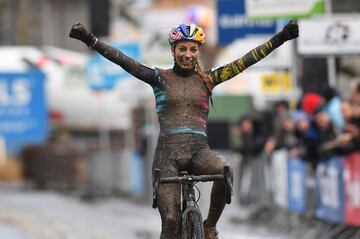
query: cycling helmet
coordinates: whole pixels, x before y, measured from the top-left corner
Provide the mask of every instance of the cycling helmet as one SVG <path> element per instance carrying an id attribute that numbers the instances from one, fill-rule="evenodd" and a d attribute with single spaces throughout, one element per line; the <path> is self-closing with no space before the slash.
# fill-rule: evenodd
<path id="1" fill-rule="evenodd" d="M 169 34 L 169 41 L 170 45 L 172 45 L 178 41 L 186 40 L 190 41 L 194 41 L 200 43 L 200 44 L 204 43 L 205 39 L 205 35 L 203 29 L 199 27 L 194 24 L 187 24 L 181 23 L 178 27 L 174 27 Z"/>

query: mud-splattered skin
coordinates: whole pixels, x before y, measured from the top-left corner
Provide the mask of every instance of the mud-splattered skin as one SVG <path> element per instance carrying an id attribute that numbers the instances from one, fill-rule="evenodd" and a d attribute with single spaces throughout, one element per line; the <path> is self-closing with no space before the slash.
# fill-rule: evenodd
<path id="1" fill-rule="evenodd" d="M 225 161 L 221 155 L 209 149 L 207 141 L 207 120 L 209 108 L 209 98 L 212 90 L 215 86 L 232 78 L 263 58 L 284 42 L 280 35 L 275 35 L 272 39 L 251 51 L 244 56 L 226 65 L 205 73 L 210 80 L 206 85 L 205 81 L 195 69 L 183 71 L 175 64 L 174 69 L 156 69 L 150 68 L 130 58 L 114 48 L 99 41 L 94 48 L 105 57 L 117 64 L 134 76 L 152 86 L 156 100 L 156 108 L 160 125 L 160 135 L 154 157 L 153 168 L 160 168 L 162 176 L 176 176 L 181 170 L 187 170 L 194 174 L 215 174 L 222 173 Z M 159 209 L 162 220 L 162 228 L 161 239 L 176 239 L 180 228 L 180 190 L 179 185 L 168 185 L 160 185 L 158 198 Z M 222 182 L 216 182 L 212 188 L 211 201 L 208 217 L 205 221 L 205 226 L 214 228 L 225 206 L 225 188 Z"/>
<path id="2" fill-rule="evenodd" d="M 150 68 L 130 58 L 116 49 L 101 42 L 98 42 L 95 47 L 97 51 L 110 60 L 117 64 L 137 78 L 151 85 L 154 91 L 156 99 L 158 117 L 160 125 L 160 135 L 176 133 L 194 133 L 206 136 L 206 126 L 209 104 L 209 92 L 203 79 L 195 71 L 181 72 L 180 70 L 166 69 L 168 70 Z M 248 67 L 259 61 L 284 42 L 280 37 L 277 35 L 264 44 L 254 49 L 242 57 L 226 65 L 211 71 L 206 72 L 210 79 L 211 89 L 217 85 L 230 79 L 240 73 Z"/>

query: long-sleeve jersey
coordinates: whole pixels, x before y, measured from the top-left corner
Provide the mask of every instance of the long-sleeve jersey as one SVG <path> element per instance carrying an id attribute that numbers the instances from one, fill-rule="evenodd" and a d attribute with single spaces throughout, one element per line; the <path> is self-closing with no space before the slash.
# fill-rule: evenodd
<path id="1" fill-rule="evenodd" d="M 99 41 L 95 46 L 94 49 L 108 59 L 121 67 L 135 77 L 149 84 L 153 89 L 156 100 L 156 107 L 160 128 L 160 135 L 164 135 L 182 133 L 193 133 L 207 136 L 207 120 L 209 109 L 209 99 L 212 89 L 217 85 L 234 77 L 269 54 L 275 49 L 284 43 L 281 35 L 277 34 L 265 43 L 255 48 L 240 58 L 230 63 L 216 69 L 205 72 L 210 82 L 206 83 L 202 77 L 195 71 L 191 71 L 184 74 L 175 67 L 171 69 L 150 68 L 131 58 L 126 55 L 119 50 Z"/>

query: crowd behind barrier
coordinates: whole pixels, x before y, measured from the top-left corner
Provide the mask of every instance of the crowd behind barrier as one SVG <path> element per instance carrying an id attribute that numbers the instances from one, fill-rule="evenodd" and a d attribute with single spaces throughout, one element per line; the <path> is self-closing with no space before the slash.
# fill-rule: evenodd
<path id="1" fill-rule="evenodd" d="M 240 184 L 239 202 L 242 206 L 254 206 L 258 208 L 249 219 L 253 223 L 262 222 L 268 226 L 272 224 L 289 231 L 294 231 L 298 233 L 297 238 L 360 238 L 360 127 L 359 123 L 360 115 L 360 85 L 358 81 L 353 87 L 350 98 L 342 98 L 333 88 L 327 88 L 321 94 L 313 93 L 308 93 L 304 95 L 295 110 L 290 110 L 287 101 L 277 102 L 270 114 L 252 114 L 242 117 L 235 128 L 240 137 L 240 146 L 236 149 L 243 156 L 240 164 L 241 172 L 239 176 Z"/>

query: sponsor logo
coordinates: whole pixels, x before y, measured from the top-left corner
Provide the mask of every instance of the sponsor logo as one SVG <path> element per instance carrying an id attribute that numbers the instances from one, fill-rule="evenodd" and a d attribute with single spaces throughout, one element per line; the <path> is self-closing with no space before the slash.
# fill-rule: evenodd
<path id="1" fill-rule="evenodd" d="M 349 39 L 350 33 L 350 29 L 348 25 L 338 22 L 337 22 L 327 28 L 325 37 L 325 41 L 331 44 L 340 44 L 345 42 Z"/>

